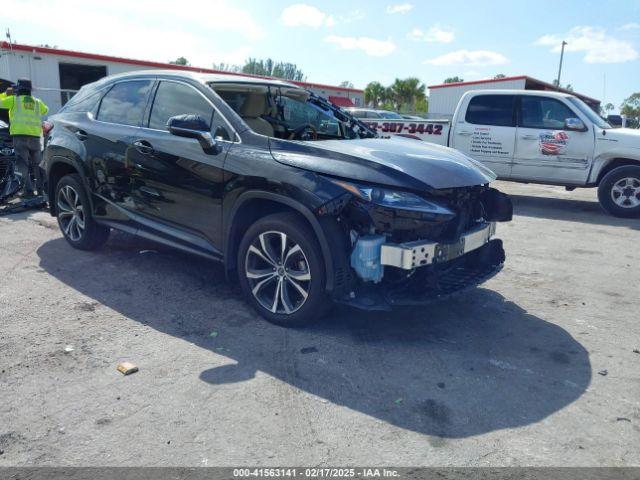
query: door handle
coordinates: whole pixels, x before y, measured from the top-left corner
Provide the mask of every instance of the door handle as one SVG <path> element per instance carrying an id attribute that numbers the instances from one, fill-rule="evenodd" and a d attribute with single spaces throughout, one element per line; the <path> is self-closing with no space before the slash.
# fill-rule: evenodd
<path id="1" fill-rule="evenodd" d="M 472 132 L 466 131 L 461 131 L 457 132 L 459 134 L 457 135 L 464 136 L 471 136 L 472 134 Z"/>
<path id="2" fill-rule="evenodd" d="M 521 139 L 530 140 L 537 140 L 538 138 L 538 137 L 534 135 L 530 135 L 526 134 L 528 135 L 523 135 L 522 134 Z"/>
<path id="3" fill-rule="evenodd" d="M 83 130 L 77 130 L 74 132 L 76 137 L 81 141 L 85 141 L 88 137 L 88 134 Z"/>
<path id="4" fill-rule="evenodd" d="M 136 150 L 142 154 L 147 155 L 153 154 L 154 150 L 151 144 L 145 140 L 138 140 L 134 142 L 133 143 L 133 144 Z"/>

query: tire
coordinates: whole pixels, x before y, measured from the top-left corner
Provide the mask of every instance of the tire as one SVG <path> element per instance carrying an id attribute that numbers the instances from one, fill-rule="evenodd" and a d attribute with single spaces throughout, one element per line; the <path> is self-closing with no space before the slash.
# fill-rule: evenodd
<path id="1" fill-rule="evenodd" d="M 253 224 L 247 231 L 239 245 L 237 262 L 238 276 L 243 293 L 248 303 L 252 305 L 261 316 L 271 323 L 286 327 L 298 327 L 311 323 L 324 313 L 328 302 L 325 290 L 326 276 L 322 254 L 314 232 L 299 216 L 293 213 L 279 213 L 264 217 Z"/>
<path id="2" fill-rule="evenodd" d="M 96 223 L 91 214 L 91 206 L 80 176 L 76 174 L 69 174 L 60 179 L 55 189 L 54 201 L 56 206 L 58 224 L 63 235 L 67 241 L 72 247 L 82 250 L 94 250 L 99 248 L 108 240 L 110 228 L 102 226 Z"/>
<path id="3" fill-rule="evenodd" d="M 628 218 L 636 218 L 640 217 L 640 166 L 629 165 L 616 168 L 607 173 L 601 181 L 598 188 L 598 196 L 601 206 L 609 213 L 617 217 Z"/>

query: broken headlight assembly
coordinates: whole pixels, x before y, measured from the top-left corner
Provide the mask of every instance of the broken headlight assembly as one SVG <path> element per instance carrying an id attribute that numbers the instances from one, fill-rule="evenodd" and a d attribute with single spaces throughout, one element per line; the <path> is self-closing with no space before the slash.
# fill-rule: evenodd
<path id="1" fill-rule="evenodd" d="M 413 193 L 399 190 L 394 190 L 383 187 L 375 186 L 368 186 L 340 180 L 331 180 L 336 184 L 340 186 L 352 194 L 361 201 L 374 204 L 385 208 L 409 211 L 421 213 L 423 218 L 426 219 L 446 221 L 455 217 L 455 212 L 444 206 L 436 202 L 425 199 Z"/>

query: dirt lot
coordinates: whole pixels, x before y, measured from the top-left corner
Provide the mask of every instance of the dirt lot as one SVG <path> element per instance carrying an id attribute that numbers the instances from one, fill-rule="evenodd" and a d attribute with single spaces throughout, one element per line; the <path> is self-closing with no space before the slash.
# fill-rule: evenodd
<path id="1" fill-rule="evenodd" d="M 432 465 L 640 465 L 640 221 L 618 220 L 601 213 L 593 190 L 568 192 L 556 187 L 503 184 L 499 187 L 515 196 L 516 216 L 511 224 L 499 225 L 498 233 L 505 241 L 508 262 L 503 272 L 485 285 L 453 302 L 377 315 L 337 307 L 324 322 L 305 330 L 285 330 L 260 321 L 226 280 L 220 266 L 122 234 L 113 234 L 105 249 L 94 253 L 73 251 L 62 239 L 54 219 L 43 212 L 0 217 L 0 465 L 386 465 L 409 466 Z M 141 371 L 126 377 L 115 371 L 118 361 L 137 363 Z"/>

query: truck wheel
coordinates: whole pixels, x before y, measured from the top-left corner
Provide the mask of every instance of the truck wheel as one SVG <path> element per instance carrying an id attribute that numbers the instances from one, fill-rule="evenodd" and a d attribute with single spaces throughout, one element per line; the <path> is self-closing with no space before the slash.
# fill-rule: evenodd
<path id="1" fill-rule="evenodd" d="M 323 313 L 327 303 L 325 288 L 326 276 L 321 251 L 313 231 L 294 213 L 279 213 L 264 217 L 253 224 L 247 231 L 241 242 L 238 252 L 237 266 L 240 283 L 247 301 L 268 321 L 284 327 L 296 327 L 311 323 Z"/>
<path id="2" fill-rule="evenodd" d="M 110 232 L 109 228 L 97 224 L 92 217 L 91 208 L 86 191 L 82 184 L 81 177 L 77 174 L 70 174 L 63 177 L 58 183 L 55 190 L 55 197 L 58 225 L 68 243 L 75 248 L 83 250 L 94 250 L 102 246 L 107 240 Z"/>
<path id="3" fill-rule="evenodd" d="M 601 204 L 605 210 L 616 217 L 633 218 L 640 217 L 640 166 L 629 165 L 616 168 L 607 173 L 601 181 L 598 190 L 598 197 Z"/>

